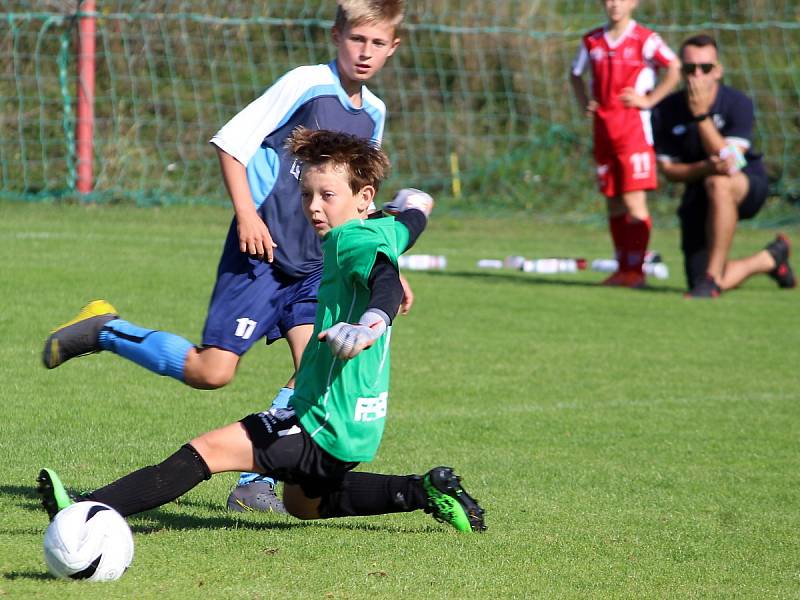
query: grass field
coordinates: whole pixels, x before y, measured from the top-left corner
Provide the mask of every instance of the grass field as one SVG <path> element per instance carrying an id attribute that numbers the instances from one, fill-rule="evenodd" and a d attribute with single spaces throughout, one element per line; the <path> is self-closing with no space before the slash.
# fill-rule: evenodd
<path id="1" fill-rule="evenodd" d="M 244 358 L 235 382 L 220 391 L 197 392 L 108 354 L 78 359 L 50 372 L 40 365 L 41 343 L 51 327 L 71 317 L 88 298 L 108 297 L 128 320 L 198 340 L 230 212 L 212 208 L 139 209 L 124 207 L 90 208 L 2 203 L 0 207 L 1 368 L 0 472 L 0 596 L 27 598 L 655 598 L 800 598 L 800 424 L 798 291 L 780 291 L 764 276 L 715 301 L 685 301 L 675 230 L 656 230 L 652 247 L 664 253 L 673 277 L 642 292 L 597 287 L 603 274 L 588 272 L 557 276 L 476 270 L 476 260 L 511 255 L 608 257 L 609 243 L 604 229 L 517 219 L 437 218 L 413 252 L 447 255 L 447 271 L 407 273 L 418 299 L 411 314 L 398 319 L 393 336 L 393 380 L 387 433 L 373 469 L 382 472 L 423 472 L 437 464 L 452 464 L 487 509 L 488 530 L 484 535 L 461 535 L 420 513 L 311 523 L 285 517 L 229 514 L 222 507 L 236 476 L 221 474 L 173 504 L 131 519 L 137 551 L 129 572 L 113 585 L 55 581 L 46 574 L 40 544 L 47 521 L 32 492 L 39 467 L 54 466 L 68 485 L 80 490 L 97 487 L 135 468 L 160 461 L 194 435 L 266 406 L 290 372 L 286 345 L 257 346 Z M 750 229 L 737 236 L 734 253 L 743 254 L 761 248 L 774 232 Z"/>

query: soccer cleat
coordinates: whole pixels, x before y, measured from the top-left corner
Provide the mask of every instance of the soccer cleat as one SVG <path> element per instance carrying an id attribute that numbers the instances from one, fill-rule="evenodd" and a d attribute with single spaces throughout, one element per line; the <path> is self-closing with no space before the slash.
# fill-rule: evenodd
<path id="1" fill-rule="evenodd" d="M 40 497 L 42 505 L 47 512 L 51 522 L 59 511 L 74 503 L 74 501 L 66 491 L 57 474 L 52 469 L 44 468 L 40 472 L 37 478 L 37 493 Z"/>
<path id="2" fill-rule="evenodd" d="M 275 485 L 261 479 L 257 479 L 249 483 L 242 485 L 237 485 L 230 494 L 227 501 L 227 508 L 232 511 L 241 512 L 270 512 L 282 514 L 286 514 L 287 512 L 282 502 L 275 492 Z"/>
<path id="3" fill-rule="evenodd" d="M 788 261 L 790 253 L 790 243 L 787 237 L 780 233 L 765 249 L 775 261 L 775 268 L 767 274 L 771 277 L 778 283 L 779 287 L 787 289 L 796 287 L 796 279 Z"/>
<path id="4" fill-rule="evenodd" d="M 472 531 L 481 532 L 486 530 L 483 516 L 485 512 L 479 505 L 463 488 L 460 483 L 460 478 L 448 467 L 441 466 L 430 470 L 423 478 L 423 485 L 428 497 L 428 505 L 425 511 L 431 514 L 437 521 L 448 523 L 459 531 L 466 532 Z"/>
<path id="5" fill-rule="evenodd" d="M 643 273 L 634 271 L 617 271 L 604 280 L 601 285 L 613 287 L 625 287 L 633 289 L 640 289 L 645 287 L 646 283 L 646 278 Z"/>
<path id="6" fill-rule="evenodd" d="M 100 351 L 98 336 L 104 325 L 109 321 L 118 317 L 116 309 L 105 300 L 94 300 L 83 307 L 76 317 L 52 331 L 45 343 L 42 358 L 45 367 L 49 369 L 55 368 L 72 358 Z"/>
<path id="7" fill-rule="evenodd" d="M 685 298 L 694 299 L 716 298 L 720 296 L 721 292 L 721 289 L 710 274 L 706 274 L 702 279 L 698 281 L 690 291 L 684 295 Z"/>

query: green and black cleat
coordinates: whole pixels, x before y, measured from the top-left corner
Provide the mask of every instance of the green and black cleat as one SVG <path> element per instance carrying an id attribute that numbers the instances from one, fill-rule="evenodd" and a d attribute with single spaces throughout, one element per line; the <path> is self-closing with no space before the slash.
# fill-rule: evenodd
<path id="1" fill-rule="evenodd" d="M 76 317 L 52 331 L 45 343 L 42 358 L 45 368 L 52 369 L 75 357 L 101 351 L 98 340 L 99 333 L 107 322 L 118 317 L 117 311 L 111 304 L 104 300 L 94 300 L 83 307 Z"/>
<path id="2" fill-rule="evenodd" d="M 56 514 L 68 506 L 75 502 L 66 491 L 58 476 L 52 469 L 44 468 L 40 472 L 37 478 L 37 493 L 40 497 L 42 505 L 48 514 L 50 520 L 52 521 Z"/>
<path id="3" fill-rule="evenodd" d="M 486 530 L 484 519 L 484 511 L 475 499 L 468 494 L 461 485 L 459 477 L 453 472 L 452 468 L 441 466 L 430 470 L 423 478 L 423 485 L 428 497 L 428 505 L 425 511 L 431 514 L 437 521 L 448 523 L 460 532 L 482 532 Z"/>

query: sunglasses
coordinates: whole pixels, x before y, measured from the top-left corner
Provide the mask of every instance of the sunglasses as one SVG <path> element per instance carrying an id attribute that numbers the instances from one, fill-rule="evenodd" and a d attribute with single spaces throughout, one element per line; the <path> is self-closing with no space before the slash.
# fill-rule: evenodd
<path id="1" fill-rule="evenodd" d="M 702 73 L 707 74 L 711 72 L 716 65 L 715 63 L 683 63 L 681 69 L 684 75 L 691 75 L 695 73 L 698 67 L 701 69 Z"/>

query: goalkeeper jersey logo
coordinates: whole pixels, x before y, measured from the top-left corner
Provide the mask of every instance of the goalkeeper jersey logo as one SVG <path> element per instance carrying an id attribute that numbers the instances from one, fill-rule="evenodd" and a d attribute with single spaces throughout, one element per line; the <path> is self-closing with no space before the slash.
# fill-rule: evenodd
<path id="1" fill-rule="evenodd" d="M 367 422 L 385 418 L 387 412 L 388 392 L 384 392 L 375 398 L 358 398 L 355 409 L 354 416 L 354 421 L 359 422 Z"/>

